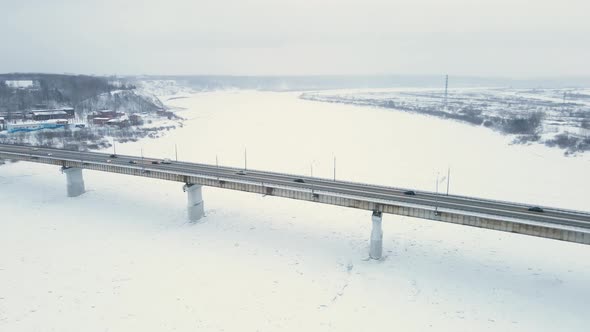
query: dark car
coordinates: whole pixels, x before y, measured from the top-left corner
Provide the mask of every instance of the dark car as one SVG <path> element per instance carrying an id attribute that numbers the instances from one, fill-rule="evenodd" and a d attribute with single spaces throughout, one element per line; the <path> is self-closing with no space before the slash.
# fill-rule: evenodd
<path id="1" fill-rule="evenodd" d="M 300 183 L 304 183 L 306 182 L 302 179 L 298 178 L 293 181 L 295 182 Z"/>
<path id="2" fill-rule="evenodd" d="M 108 157 L 113 158 L 117 158 L 117 155 L 116 154 L 112 154 Z"/>
<path id="3" fill-rule="evenodd" d="M 150 164 L 160 164 L 160 162 L 156 160 L 154 160 L 150 162 L 152 163 Z"/>
<path id="4" fill-rule="evenodd" d="M 137 161 L 133 160 L 129 160 L 129 164 L 137 164 Z"/>
<path id="5" fill-rule="evenodd" d="M 411 190 L 406 191 L 404 193 L 405 195 L 409 195 L 413 196 L 416 195 L 415 191 Z"/>
<path id="6" fill-rule="evenodd" d="M 241 171 L 236 172 L 237 175 L 246 175 L 246 173 L 245 172 L 240 170 Z"/>
<path id="7" fill-rule="evenodd" d="M 536 206 L 532 206 L 534 207 L 530 207 L 529 206 L 528 211 L 536 212 L 540 212 L 541 213 L 545 211 L 540 207 Z"/>

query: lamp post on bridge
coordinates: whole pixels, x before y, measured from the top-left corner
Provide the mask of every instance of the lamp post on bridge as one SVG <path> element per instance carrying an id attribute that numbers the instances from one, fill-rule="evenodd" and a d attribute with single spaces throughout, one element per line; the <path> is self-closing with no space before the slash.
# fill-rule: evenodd
<path id="1" fill-rule="evenodd" d="M 439 177 L 439 173 L 437 170 L 436 183 L 436 187 L 435 204 L 435 215 L 438 215 L 438 193 Z"/>
<path id="2" fill-rule="evenodd" d="M 336 158 L 334 155 L 333 162 L 333 181 L 336 181 Z"/>
<path id="3" fill-rule="evenodd" d="M 449 191 L 450 177 L 450 167 L 448 168 L 447 177 L 447 184 L 446 193 L 447 197 L 449 195 Z"/>
<path id="4" fill-rule="evenodd" d="M 143 147 L 141 147 L 140 150 L 141 156 L 142 172 L 145 172 L 145 167 L 144 158 L 143 151 Z"/>

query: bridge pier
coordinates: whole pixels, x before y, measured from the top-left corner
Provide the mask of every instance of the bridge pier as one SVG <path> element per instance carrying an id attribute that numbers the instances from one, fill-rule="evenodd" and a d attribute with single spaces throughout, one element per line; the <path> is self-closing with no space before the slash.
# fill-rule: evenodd
<path id="1" fill-rule="evenodd" d="M 202 197 L 202 186 L 200 185 L 187 183 L 183 187 L 183 191 L 187 192 L 187 202 L 188 200 L 187 208 L 187 212 L 189 221 L 197 221 L 204 216 L 204 203 Z"/>
<path id="2" fill-rule="evenodd" d="M 372 228 L 370 240 L 370 258 L 378 260 L 382 258 L 382 240 L 383 236 L 382 225 L 382 212 L 374 211 L 372 215 Z"/>
<path id="3" fill-rule="evenodd" d="M 67 197 L 75 197 L 79 196 L 85 192 L 85 188 L 83 176 L 81 168 L 69 167 L 62 167 L 62 172 L 66 174 L 67 180 Z"/>

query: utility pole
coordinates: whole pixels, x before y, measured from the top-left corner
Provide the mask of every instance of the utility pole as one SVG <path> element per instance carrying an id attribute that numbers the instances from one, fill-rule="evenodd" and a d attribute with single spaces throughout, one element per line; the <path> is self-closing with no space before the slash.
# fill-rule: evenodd
<path id="1" fill-rule="evenodd" d="M 438 215 L 438 196 L 439 178 L 439 172 L 437 172 L 436 183 L 436 187 L 435 204 L 435 215 Z"/>
<path id="2" fill-rule="evenodd" d="M 114 137 L 113 138 L 113 154 L 116 155 L 116 141 Z"/>
<path id="3" fill-rule="evenodd" d="M 447 181 L 447 186 L 446 190 L 447 189 L 446 193 L 447 197 L 449 194 L 449 190 L 450 176 L 450 167 L 448 168 Z"/>
<path id="4" fill-rule="evenodd" d="M 311 163 L 310 166 L 310 174 L 312 178 L 313 176 L 313 163 Z"/>
<path id="5" fill-rule="evenodd" d="M 217 154 L 215 158 L 216 162 L 216 167 L 219 168 L 218 158 Z"/>
<path id="6" fill-rule="evenodd" d="M 335 182 L 336 180 L 336 158 L 334 155 L 333 166 L 333 178 Z"/>
<path id="7" fill-rule="evenodd" d="M 244 168 L 246 171 L 247 167 L 247 150 L 245 147 L 244 152 Z"/>
<path id="8" fill-rule="evenodd" d="M 175 144 L 175 158 L 177 162 L 178 160 L 178 155 L 177 144 Z"/>

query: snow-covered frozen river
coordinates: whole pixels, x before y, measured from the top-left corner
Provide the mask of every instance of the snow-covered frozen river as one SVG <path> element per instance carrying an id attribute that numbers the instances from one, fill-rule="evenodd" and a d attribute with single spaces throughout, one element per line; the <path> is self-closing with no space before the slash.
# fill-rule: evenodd
<path id="1" fill-rule="evenodd" d="M 362 211 L 209 188 L 203 190 L 207 217 L 197 224 L 185 223 L 185 198 L 180 184 L 111 174 L 85 171 L 87 193 L 74 199 L 65 198 L 65 180 L 56 167 L 19 163 L 0 166 L 0 331 L 171 331 L 299 331 L 303 330 L 358 331 L 374 328 L 407 331 L 440 330 L 491 331 L 587 331 L 586 301 L 590 296 L 590 247 L 575 244 L 388 215 L 384 216 L 384 261 L 367 261 L 370 215 Z M 442 178 L 451 167 L 450 193 L 586 210 L 590 210 L 590 154 L 564 158 L 562 151 L 539 145 L 510 145 L 511 138 L 485 129 L 443 119 L 373 108 L 299 100 L 298 93 L 226 91 L 195 94 L 169 103 L 186 109 L 178 113 L 187 119 L 184 126 L 159 139 L 116 145 L 118 153 L 174 158 L 175 144 L 181 160 L 243 166 L 246 148 L 248 168 L 272 170 L 331 178 L 336 156 L 336 178 L 434 191 L 438 172 Z M 439 190 L 447 191 L 444 181 Z"/>
<path id="2" fill-rule="evenodd" d="M 280 93 L 235 91 L 197 94 L 190 98 L 172 100 L 170 104 L 187 109 L 179 114 L 189 119 L 185 127 L 157 140 L 149 140 L 121 146 L 118 150 L 131 154 L 139 155 L 142 146 L 145 155 L 160 155 L 174 158 L 174 147 L 177 143 L 180 159 L 215 164 L 217 157 L 220 164 L 244 167 L 244 149 L 247 149 L 247 166 L 250 168 L 309 175 L 332 178 L 335 156 L 337 178 L 348 180 L 435 191 L 437 172 L 442 179 L 451 168 L 450 193 L 586 210 L 590 210 L 590 153 L 570 158 L 564 157 L 562 150 L 541 145 L 510 145 L 513 136 L 505 136 L 482 127 L 426 116 L 376 108 L 315 102 L 298 99 L 299 92 Z M 446 181 L 438 188 L 446 193 Z"/>

